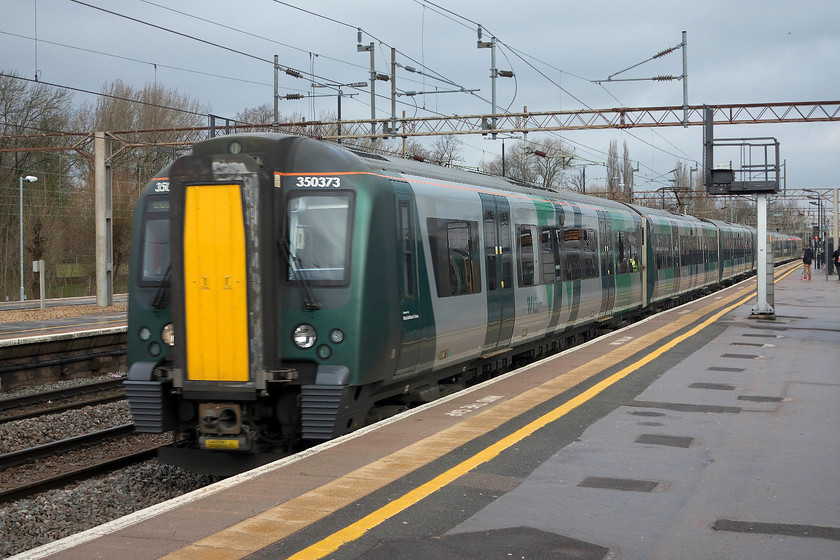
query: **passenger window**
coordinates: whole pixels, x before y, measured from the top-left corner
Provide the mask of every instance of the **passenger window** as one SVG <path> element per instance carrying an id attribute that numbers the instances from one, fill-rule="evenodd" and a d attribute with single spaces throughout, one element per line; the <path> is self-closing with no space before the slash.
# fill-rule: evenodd
<path id="1" fill-rule="evenodd" d="M 581 279 L 582 242 L 583 232 L 580 228 L 564 228 L 564 244 L 566 259 L 566 270 L 565 279 L 570 281 Z"/>
<path id="2" fill-rule="evenodd" d="M 594 278 L 598 277 L 597 250 L 597 237 L 594 229 L 584 229 L 583 234 L 581 260 L 582 269 L 581 274 L 581 278 Z"/>
<path id="3" fill-rule="evenodd" d="M 481 280 L 479 264 L 479 256 L 478 223 L 474 221 L 454 220 L 428 218 L 427 222 L 438 296 L 443 297 L 481 293 Z"/>
<path id="4" fill-rule="evenodd" d="M 402 255 L 403 289 L 405 298 L 413 298 L 415 294 L 414 277 L 414 246 L 411 233 L 411 215 L 408 201 L 399 201 L 399 229 L 400 243 Z"/>
<path id="5" fill-rule="evenodd" d="M 536 226 L 522 225 L 517 228 L 518 236 L 517 246 L 519 266 L 519 286 L 532 286 L 538 283 L 535 275 L 537 268 L 537 263 L 536 261 L 538 254 L 535 248 Z"/>
<path id="6" fill-rule="evenodd" d="M 542 228 L 541 235 L 542 279 L 542 284 L 552 284 L 556 282 L 555 257 L 554 245 L 552 232 L 552 228 Z"/>

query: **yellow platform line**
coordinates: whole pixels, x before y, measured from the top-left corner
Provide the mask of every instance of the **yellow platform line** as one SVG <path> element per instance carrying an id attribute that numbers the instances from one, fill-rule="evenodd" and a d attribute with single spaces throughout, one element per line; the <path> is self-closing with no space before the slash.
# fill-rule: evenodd
<path id="1" fill-rule="evenodd" d="M 216 533 L 163 557 L 167 560 L 239 560 L 280 540 L 443 455 L 463 444 L 587 379 L 603 370 L 587 364 L 574 369 L 437 434 L 372 463 L 321 487 Z M 726 306 L 704 321 L 582 393 L 422 485 L 346 527 L 291 556 L 288 560 L 318 560 L 333 552 L 343 545 L 359 538 L 368 531 L 405 510 L 526 438 L 541 428 L 557 420 L 684 341 L 697 334 L 726 314 L 749 301 L 756 293 L 750 289 L 743 289 L 715 303 Z M 614 363 L 639 352 L 654 342 L 686 327 L 707 313 L 703 307 L 679 318 L 657 332 L 646 335 L 617 348 L 608 354 Z M 792 272 L 793 268 L 777 278 L 776 283 Z"/>

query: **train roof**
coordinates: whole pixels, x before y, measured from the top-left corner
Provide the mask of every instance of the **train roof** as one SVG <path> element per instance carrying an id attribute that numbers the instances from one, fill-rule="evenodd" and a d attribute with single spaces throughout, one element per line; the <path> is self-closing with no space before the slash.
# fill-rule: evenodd
<path id="1" fill-rule="evenodd" d="M 536 197 L 561 200 L 565 202 L 595 204 L 606 208 L 627 209 L 626 204 L 598 197 L 589 196 L 566 190 L 554 191 L 520 183 L 505 177 L 491 175 L 456 167 L 447 167 L 400 157 L 376 153 L 354 148 L 344 148 L 359 157 L 371 169 L 393 174 L 422 177 L 448 183 L 456 183 L 472 185 Z"/>

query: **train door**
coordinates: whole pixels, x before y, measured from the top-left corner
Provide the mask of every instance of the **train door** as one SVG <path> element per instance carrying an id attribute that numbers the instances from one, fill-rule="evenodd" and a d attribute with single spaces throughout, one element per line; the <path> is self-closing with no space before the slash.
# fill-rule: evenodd
<path id="1" fill-rule="evenodd" d="M 187 186 L 184 219 L 183 248 L 186 325 L 186 362 L 189 379 L 193 381 L 249 381 L 249 360 L 245 231 L 242 199 L 239 184 L 211 184 Z"/>
<path id="2" fill-rule="evenodd" d="M 487 272 L 487 332 L 483 350 L 487 352 L 508 346 L 512 336 L 515 317 L 514 313 L 513 270 L 511 243 L 510 207 L 507 198 L 492 195 L 480 194 L 482 202 L 484 237 L 485 243 L 484 247 Z"/>
<path id="3" fill-rule="evenodd" d="M 407 183 L 393 181 L 396 197 L 397 237 L 397 253 L 399 265 L 398 275 L 400 286 L 399 292 L 402 304 L 402 326 L 401 347 L 396 374 L 405 374 L 413 372 L 417 365 L 422 332 L 422 323 L 420 313 L 420 304 L 418 274 L 418 244 L 414 197 Z"/>
<path id="4" fill-rule="evenodd" d="M 672 243 L 673 265 L 673 286 L 672 295 L 680 294 L 681 288 L 681 282 L 682 272 L 681 268 L 683 264 L 682 253 L 680 241 L 680 232 L 679 225 L 675 222 L 671 220 L 671 235 Z"/>
<path id="5" fill-rule="evenodd" d="M 601 265 L 602 293 L 600 314 L 607 313 L 613 309 L 615 305 L 615 262 L 613 250 L 612 227 L 612 223 L 611 216 L 605 212 L 599 211 L 599 226 Z"/>
<path id="6" fill-rule="evenodd" d="M 651 230 L 650 225 L 646 216 L 642 216 L 641 221 L 640 238 L 641 242 L 639 254 L 641 260 L 640 264 L 641 272 L 642 300 L 642 306 L 647 308 L 651 299 L 651 291 L 648 284 L 649 274 L 649 261 L 648 244 L 653 246 L 653 236 L 650 234 Z M 651 264 L 655 263 L 655 259 Z"/>

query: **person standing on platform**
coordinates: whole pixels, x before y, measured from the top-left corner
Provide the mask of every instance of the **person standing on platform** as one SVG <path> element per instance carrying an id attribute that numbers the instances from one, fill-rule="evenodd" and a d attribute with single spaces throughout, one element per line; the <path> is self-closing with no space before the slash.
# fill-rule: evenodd
<path id="1" fill-rule="evenodd" d="M 811 280 L 811 266 L 813 259 L 813 251 L 810 246 L 805 248 L 802 259 L 803 264 L 804 268 L 803 275 L 803 280 Z"/>
<path id="2" fill-rule="evenodd" d="M 832 255 L 835 271 L 838 275 L 838 280 L 840 280 L 840 248 L 834 250 Z"/>

